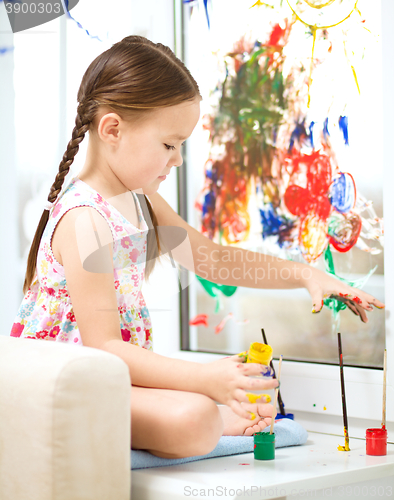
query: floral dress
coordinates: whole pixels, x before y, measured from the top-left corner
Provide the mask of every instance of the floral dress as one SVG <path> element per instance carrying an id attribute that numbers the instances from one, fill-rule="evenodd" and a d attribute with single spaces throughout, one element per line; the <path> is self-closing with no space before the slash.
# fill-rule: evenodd
<path id="1" fill-rule="evenodd" d="M 48 221 L 41 239 L 38 253 L 36 274 L 30 287 L 23 298 L 11 331 L 11 336 L 32 339 L 39 339 L 83 345 L 79 329 L 74 315 L 72 303 L 69 294 L 63 266 L 55 259 L 51 246 L 51 240 L 57 224 L 66 212 L 73 208 L 81 206 L 90 206 L 97 210 L 105 219 L 111 230 L 113 241 L 114 286 L 117 298 L 121 336 L 124 341 L 152 350 L 152 329 L 150 316 L 141 291 L 145 269 L 147 232 L 148 228 L 137 195 L 132 192 L 137 208 L 140 228 L 135 227 L 114 207 L 107 202 L 99 193 L 77 177 L 74 176 L 50 212 Z"/>

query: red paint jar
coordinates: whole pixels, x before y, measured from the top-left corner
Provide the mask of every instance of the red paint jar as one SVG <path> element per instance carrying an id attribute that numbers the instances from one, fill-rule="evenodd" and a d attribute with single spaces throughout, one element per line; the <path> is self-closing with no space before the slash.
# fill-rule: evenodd
<path id="1" fill-rule="evenodd" d="M 366 430 L 366 454 L 371 455 L 378 456 L 387 455 L 387 428 L 370 428 Z"/>

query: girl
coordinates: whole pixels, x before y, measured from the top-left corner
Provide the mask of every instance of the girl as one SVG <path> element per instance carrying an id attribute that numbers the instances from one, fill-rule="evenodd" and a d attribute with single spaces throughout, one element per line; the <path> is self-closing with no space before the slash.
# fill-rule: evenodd
<path id="1" fill-rule="evenodd" d="M 306 287 L 311 294 L 314 312 L 321 310 L 323 296 L 339 296 L 363 321 L 367 321 L 365 310 L 384 306 L 370 295 L 348 286 L 316 269 L 263 255 L 239 249 L 217 245 L 183 221 L 157 192 L 159 185 L 182 161 L 180 146 L 191 134 L 199 119 L 201 97 L 197 83 L 185 66 L 168 47 L 139 36 L 128 36 L 94 59 L 84 75 L 78 93 L 76 124 L 41 218 L 30 250 L 23 291 L 25 295 L 10 335 L 17 337 L 60 341 L 98 348 L 117 355 L 128 364 L 133 387 L 132 412 L 132 448 L 147 450 L 158 456 L 172 458 L 206 454 L 215 447 L 221 435 L 250 435 L 269 425 L 272 406 L 265 404 L 249 404 L 246 391 L 272 389 L 278 385 L 265 366 L 244 363 L 244 358 L 237 355 L 205 364 L 167 358 L 152 352 L 151 321 L 141 291 L 143 277 L 148 278 L 154 266 L 154 256 L 163 253 L 164 240 L 159 235 L 158 227 L 177 226 L 187 232 L 187 238 L 172 253 L 179 264 L 211 281 L 233 285 L 260 288 L 289 288 Z M 89 130 L 89 140 L 86 161 L 79 175 L 73 178 L 61 194 L 62 185 L 82 141 Z M 251 270 L 241 274 L 245 261 Z M 229 278 L 217 280 L 218 273 Z M 251 420 L 251 411 L 257 416 Z"/>

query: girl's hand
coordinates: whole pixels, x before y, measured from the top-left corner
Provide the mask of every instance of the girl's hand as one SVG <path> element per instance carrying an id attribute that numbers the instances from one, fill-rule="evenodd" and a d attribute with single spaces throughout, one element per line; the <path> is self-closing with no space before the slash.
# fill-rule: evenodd
<path id="1" fill-rule="evenodd" d="M 357 288 L 352 287 L 329 275 L 317 269 L 313 269 L 313 273 L 310 279 L 305 280 L 305 286 L 308 290 L 311 296 L 313 305 L 312 313 L 316 313 L 320 312 L 323 306 L 323 299 L 330 297 L 342 302 L 348 306 L 348 308 L 364 322 L 369 322 L 365 311 L 372 311 L 374 306 L 380 309 L 386 306 L 371 295 Z"/>
<path id="2" fill-rule="evenodd" d="M 233 412 L 244 418 L 251 419 L 250 412 L 246 409 L 251 407 L 246 392 L 273 389 L 278 386 L 278 380 L 266 377 L 272 377 L 273 373 L 271 367 L 255 363 L 244 363 L 244 357 L 235 355 L 202 365 L 202 369 L 204 373 L 206 391 L 204 393 L 219 403 L 225 404 L 231 408 Z M 262 379 L 251 378 L 251 376 L 260 376 Z M 245 407 L 240 403 L 246 403 Z"/>

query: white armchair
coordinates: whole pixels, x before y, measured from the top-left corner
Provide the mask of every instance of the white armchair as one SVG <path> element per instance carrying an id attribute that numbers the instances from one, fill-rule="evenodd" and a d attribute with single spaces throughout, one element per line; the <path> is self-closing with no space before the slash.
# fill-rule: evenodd
<path id="1" fill-rule="evenodd" d="M 96 349 L 47 341 L 14 338 L 0 335 L 0 500 L 129 500 L 131 496 L 131 472 L 130 453 L 131 431 L 131 382 L 127 365 L 117 356 Z"/>

